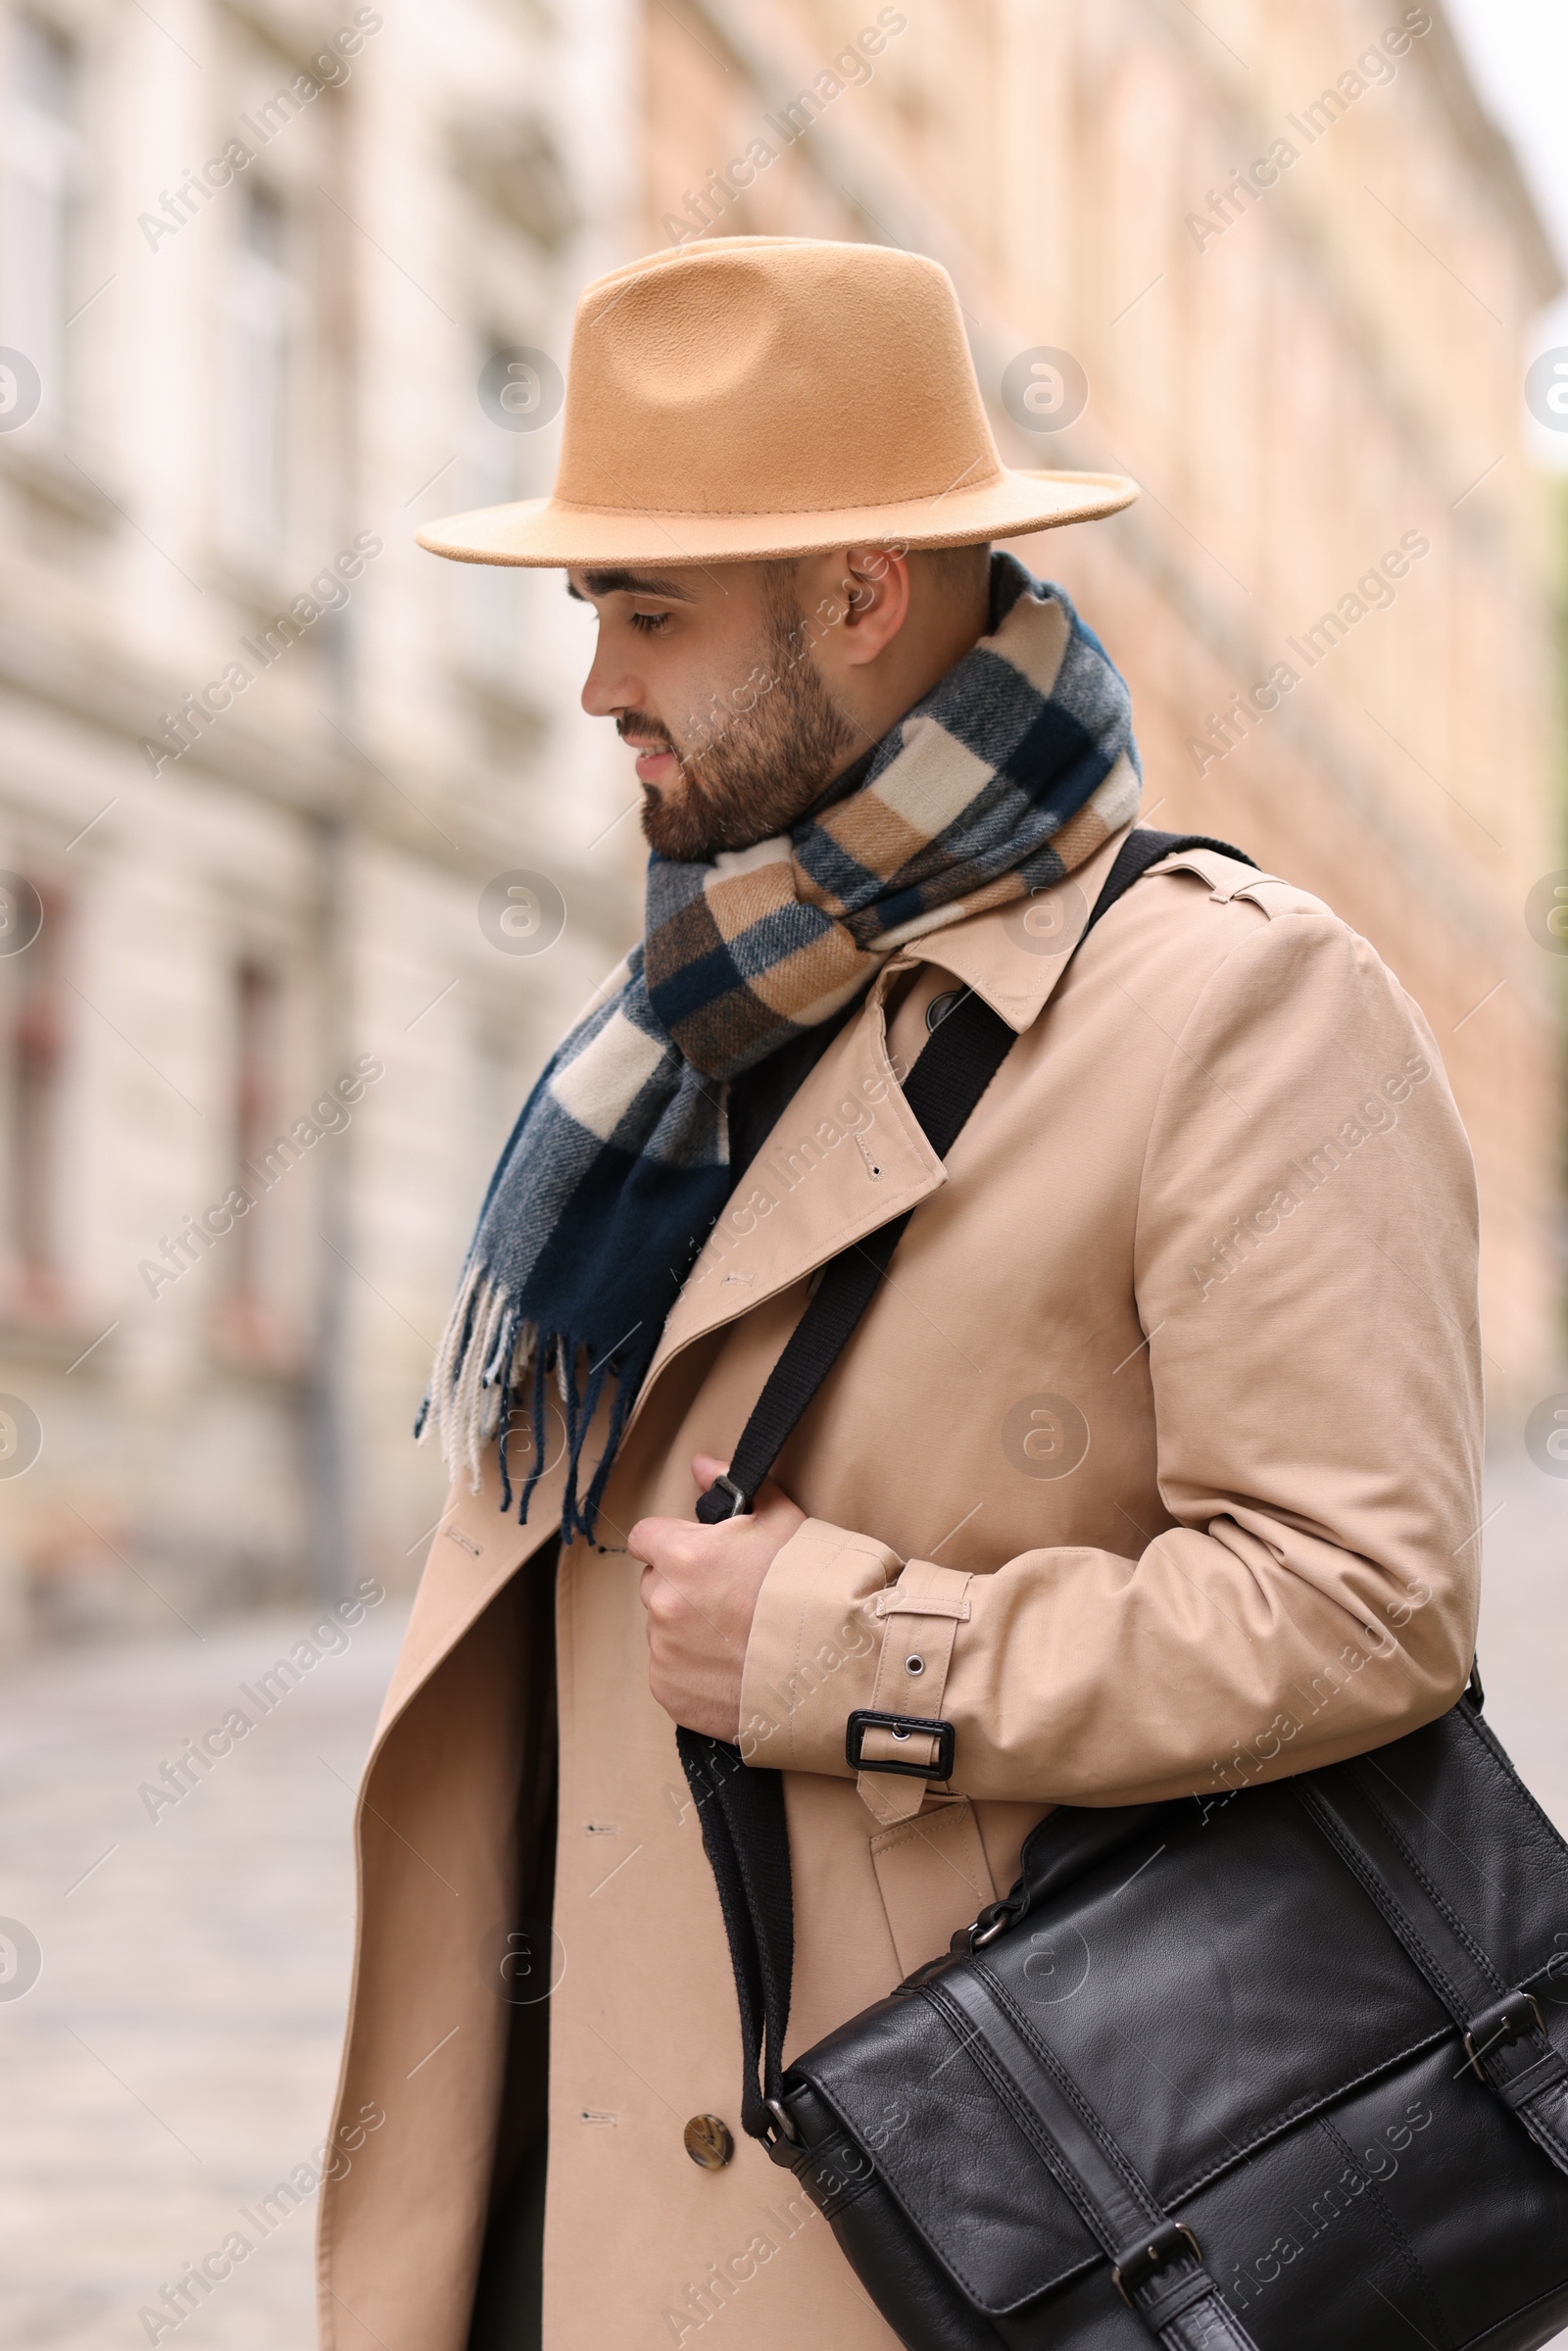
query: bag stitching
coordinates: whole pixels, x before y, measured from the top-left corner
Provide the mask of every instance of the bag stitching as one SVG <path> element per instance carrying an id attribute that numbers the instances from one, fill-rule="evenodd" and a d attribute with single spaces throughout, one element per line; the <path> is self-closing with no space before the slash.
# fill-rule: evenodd
<path id="1" fill-rule="evenodd" d="M 1414 2248 L 1381 2191 L 1378 2181 L 1367 2175 L 1373 2209 L 1411 2276 L 1424 2308 L 1440 2338 L 1447 2332 L 1431 2278 Z M 1352 2149 L 1334 2124 L 1325 2117 L 1320 2119 L 1319 2128 L 1353 2170 L 1361 2171 Z"/>
<path id="2" fill-rule="evenodd" d="M 977 2289 L 967 2283 L 956 2261 L 939 2249 L 887 2170 L 879 2166 L 872 2179 L 881 2180 L 886 2192 L 931 2258 L 969 2293 L 974 2309 L 991 2318 L 1006 2317 L 1038 2299 L 1041 2294 L 1087 2276 L 1105 2264 L 1107 2257 L 1098 2247 L 1088 2255 L 1076 2258 L 1063 2270 L 1039 2284 L 1032 2284 L 1007 2305 L 993 2305 L 982 2300 Z M 856 2128 L 824 2085 L 812 2081 L 809 2085 L 846 2132 L 858 2144 Z M 935 2002 L 931 2004 L 944 2030 L 957 2038 L 956 2024 Z M 957 2045 L 966 2052 L 977 2036 L 971 2032 Z M 1063 2191 L 1064 2200 L 1077 2218 L 1077 2209 Z"/>
<path id="3" fill-rule="evenodd" d="M 1227 2174 L 1239 2169 L 1272 2140 L 1288 2134 L 1298 2123 L 1311 2118 L 1309 2095 L 1276 2117 L 1234 2154 L 1170 2189 L 1166 2202 L 1171 2208 L 1185 2203 Z M 1320 2107 L 1332 2106 L 1384 2075 L 1390 2075 L 1455 2036 L 1451 2026 L 1411 2044 L 1318 2098 Z M 1004 2306 L 994 2307 L 975 2296 L 975 2308 L 990 2316 L 1004 2317 L 1046 2294 L 1088 2276 L 1107 2258 L 1099 2252 L 1072 2260 Z M 884 2166 L 879 2166 L 875 2176 L 934 2260 L 960 2283 L 964 2281 L 955 2263 L 935 2245 Z M 811 2079 L 808 2084 L 850 2137 L 858 2143 L 858 2127 L 824 2083 Z M 945 2031 L 958 2037 L 956 2026 L 938 2001 L 929 1999 L 930 1986 L 917 1986 L 916 1995 L 926 1999 Z M 960 2046 L 967 2050 L 978 2036 L 971 2031 L 962 2035 Z"/>
<path id="4" fill-rule="evenodd" d="M 1036 2146 L 1041 2159 L 1100 2250 L 1101 2258 L 1109 2260 L 1110 2253 L 1101 2220 L 1068 2160 L 1019 2085 L 968 2017 L 959 2011 L 956 2018 L 945 2015 L 948 1994 L 931 2000 L 951 2029 L 965 2028 L 968 2034 L 959 2043 L 985 2077 L 1024 2135 Z"/>
<path id="5" fill-rule="evenodd" d="M 1432 2033 L 1329 2091 L 1321 2093 L 1306 2092 L 1282 2111 L 1242 2146 L 1239 2155 L 1226 2157 L 1172 2188 L 1169 2200 L 1172 2204 L 1186 2201 L 1273 2141 L 1365 2086 L 1456 2036 L 1453 2027 Z"/>
<path id="6" fill-rule="evenodd" d="M 1363 1854 L 1351 1832 L 1343 1825 L 1327 1800 L 1316 1790 L 1298 1786 L 1291 1788 L 1313 1823 L 1379 1912 L 1406 1957 L 1421 1972 L 1456 2020 L 1465 2014 L 1468 2004 L 1437 1955 L 1429 1948 L 1416 1924 L 1393 1897 L 1369 1857 Z M 1422 1956 L 1420 1961 L 1411 1958 L 1409 1945 L 1413 1941 Z"/>
<path id="7" fill-rule="evenodd" d="M 1351 1772 L 1362 1797 L 1435 1908 L 1445 1920 L 1483 1977 L 1490 1980 L 1491 1988 L 1503 1993 L 1509 1988 L 1488 1953 L 1474 1940 L 1462 1919 L 1455 1913 L 1375 1793 L 1365 1783 L 1363 1774 L 1358 1768 Z"/>
<path id="8" fill-rule="evenodd" d="M 1146 2207 L 1146 2218 L 1157 2215 L 1163 2220 L 1164 2212 L 1150 2186 L 1126 2155 L 1069 2071 L 1017 2007 L 1007 1989 L 982 1959 L 974 1963 L 974 1973 L 986 1985 L 1020 2038 L 1032 2049 L 1066 2102 L 1075 2109 L 1081 2123 L 1100 2146 L 1102 2154 L 1121 2178 L 1133 2201 Z"/>

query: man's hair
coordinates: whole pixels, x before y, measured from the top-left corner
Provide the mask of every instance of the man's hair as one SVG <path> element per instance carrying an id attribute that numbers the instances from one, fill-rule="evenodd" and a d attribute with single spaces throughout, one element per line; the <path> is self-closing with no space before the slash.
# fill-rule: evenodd
<path id="1" fill-rule="evenodd" d="M 988 595 L 991 553 L 989 542 L 959 546 L 911 551 L 912 560 L 924 568 L 943 600 L 957 603 L 983 605 Z"/>

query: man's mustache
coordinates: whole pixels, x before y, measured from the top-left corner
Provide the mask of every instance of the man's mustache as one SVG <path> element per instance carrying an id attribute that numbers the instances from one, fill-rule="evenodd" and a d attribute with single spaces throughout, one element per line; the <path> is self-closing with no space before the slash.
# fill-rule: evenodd
<path id="1" fill-rule="evenodd" d="M 680 756 L 673 738 L 662 722 L 649 718 L 622 714 L 615 719 L 616 731 L 621 740 L 640 748 L 664 751 Z"/>

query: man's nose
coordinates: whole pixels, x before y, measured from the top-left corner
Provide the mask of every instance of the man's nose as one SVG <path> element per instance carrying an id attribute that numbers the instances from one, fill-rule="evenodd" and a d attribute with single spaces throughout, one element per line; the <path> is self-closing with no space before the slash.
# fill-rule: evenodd
<path id="1" fill-rule="evenodd" d="M 645 690 L 642 682 L 601 639 L 582 690 L 581 706 L 590 716 L 609 716 L 635 712 L 642 705 Z"/>

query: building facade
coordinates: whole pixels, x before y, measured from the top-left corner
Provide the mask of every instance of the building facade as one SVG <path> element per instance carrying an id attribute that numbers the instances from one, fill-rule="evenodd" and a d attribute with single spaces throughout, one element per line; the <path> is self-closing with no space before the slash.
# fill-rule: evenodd
<path id="1" fill-rule="evenodd" d="M 485 0 L 443 10 L 172 0 L 154 15 L 125 0 L 45 0 L 0 24 L 0 1639 L 201 1619 L 212 1607 L 327 1588 L 367 1566 L 411 1579 L 445 1481 L 438 1458 L 408 1442 L 435 1334 L 489 1163 L 550 1042 L 635 931 L 639 844 L 615 762 L 574 703 L 586 622 L 553 577 L 452 567 L 415 548 L 422 519 L 549 484 L 556 436 L 547 372 L 509 353 L 564 353 L 576 287 L 635 242 L 634 38 L 613 0 L 555 10 Z"/>
<path id="2" fill-rule="evenodd" d="M 1494 1414 L 1508 1426 L 1553 1384 L 1559 1321 L 1559 964 L 1531 895 L 1558 864 L 1557 546 L 1519 430 L 1520 348 L 1558 273 L 1509 156 L 1478 106 L 1438 7 L 1238 0 L 1196 14 L 1167 0 L 572 0 L 310 10 L 283 0 L 40 0 L 0 23 L 0 1640 L 170 1620 L 367 1572 L 411 1580 L 444 1482 L 408 1432 L 484 1174 L 547 1047 L 638 926 L 639 837 L 622 757 L 575 705 L 591 622 L 552 575 L 439 564 L 412 544 L 421 520 L 549 485 L 571 304 L 584 279 L 640 252 L 736 230 L 887 239 L 935 253 L 954 272 L 1001 447 L 1010 463 L 1125 469 L 1145 491 L 1127 514 L 1019 549 L 1069 588 L 1132 680 L 1152 821 L 1221 835 L 1333 902 L 1387 956 L 1431 1019 L 1475 1142 L 1483 1195 L 1486 1342 Z"/>
<path id="3" fill-rule="evenodd" d="M 1562 864 L 1558 507 L 1525 453 L 1521 392 L 1527 326 L 1561 278 L 1510 152 L 1482 111 L 1441 9 L 1363 0 L 1237 0 L 1197 11 L 1168 0 L 916 0 L 891 8 L 819 0 L 649 0 L 647 239 L 651 246 L 738 231 L 880 238 L 936 254 L 954 274 L 1003 456 L 1015 465 L 1115 467 L 1140 480 L 1143 497 L 1118 518 L 1019 545 L 1024 561 L 1066 584 L 1130 679 L 1152 821 L 1223 837 L 1330 902 L 1386 956 L 1431 1021 L 1474 1142 L 1483 1210 L 1483 1323 L 1494 1417 L 1503 1431 L 1560 1380 L 1560 957 L 1531 896 Z"/>

